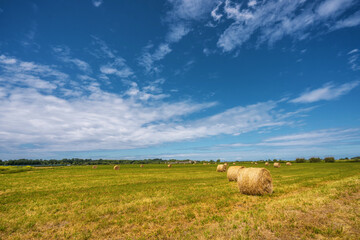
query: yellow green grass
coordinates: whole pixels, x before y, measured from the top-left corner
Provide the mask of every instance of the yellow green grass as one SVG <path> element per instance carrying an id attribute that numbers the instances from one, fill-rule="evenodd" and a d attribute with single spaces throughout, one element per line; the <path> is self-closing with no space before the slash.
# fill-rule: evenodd
<path id="1" fill-rule="evenodd" d="M 146 165 L 142 168 L 137 165 L 120 165 L 120 171 L 114 171 L 112 166 L 99 166 L 94 170 L 90 166 L 39 168 L 33 168 L 29 171 L 6 174 L 0 173 L 0 239 L 310 239 L 360 239 L 360 163 L 303 163 L 290 166 L 283 165 L 279 168 L 267 167 L 273 176 L 274 192 L 271 196 L 248 196 L 239 194 L 236 183 L 227 181 L 226 172 L 216 172 L 216 165 L 174 165 L 169 169 L 166 164 L 156 165 Z M 264 163 L 257 165 L 245 164 L 246 167 L 265 167 Z"/>

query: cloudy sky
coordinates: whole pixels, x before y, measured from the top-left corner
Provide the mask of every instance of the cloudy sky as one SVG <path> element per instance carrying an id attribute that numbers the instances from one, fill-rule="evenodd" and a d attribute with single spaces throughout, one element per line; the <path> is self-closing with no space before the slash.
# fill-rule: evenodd
<path id="1" fill-rule="evenodd" d="M 353 157 L 360 154 L 360 2 L 355 0 L 284 0 L 280 1 L 186 0 L 143 1 L 136 0 L 27 1 L 0 1 L 0 159 L 35 158 L 73 158 L 135 159 L 154 158 L 246 160 L 256 160 L 272 158 L 290 159 L 315 156 Z"/>

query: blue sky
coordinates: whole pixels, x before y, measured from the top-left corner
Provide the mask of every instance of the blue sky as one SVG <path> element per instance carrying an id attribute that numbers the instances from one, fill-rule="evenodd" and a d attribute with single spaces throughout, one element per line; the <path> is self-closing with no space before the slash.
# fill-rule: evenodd
<path id="1" fill-rule="evenodd" d="M 0 1 L 0 159 L 33 158 L 72 158 L 136 159 L 153 158 L 247 160 L 258 160 L 272 158 L 291 159 L 316 156 L 352 157 L 360 154 L 360 3 L 355 0 L 337 0 L 241 1 L 223 0 L 111 1 L 107 0 L 67 1 L 13 1 Z"/>

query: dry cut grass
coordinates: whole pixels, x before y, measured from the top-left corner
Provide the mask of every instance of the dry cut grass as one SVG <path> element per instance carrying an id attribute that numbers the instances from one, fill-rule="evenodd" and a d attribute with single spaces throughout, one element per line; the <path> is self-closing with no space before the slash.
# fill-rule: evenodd
<path id="1" fill-rule="evenodd" d="M 272 195 L 258 196 L 241 195 L 235 182 L 229 182 L 225 173 L 215 171 L 217 165 L 178 165 L 170 169 L 165 165 L 145 165 L 143 169 L 136 165 L 122 165 L 118 171 L 114 171 L 112 166 L 100 166 L 95 170 L 88 166 L 72 167 L 45 168 L 11 174 L 0 174 L 0 239 L 360 239 L 360 163 L 305 163 L 279 168 L 262 164 L 257 166 L 267 168 L 272 175 L 274 191 Z M 246 163 L 245 167 L 255 166 Z"/>

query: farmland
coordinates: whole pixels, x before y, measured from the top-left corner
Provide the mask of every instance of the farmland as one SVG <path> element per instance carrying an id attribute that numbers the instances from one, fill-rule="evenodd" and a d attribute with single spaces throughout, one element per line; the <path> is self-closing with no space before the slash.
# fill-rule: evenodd
<path id="1" fill-rule="evenodd" d="M 141 168 L 137 165 L 120 165 L 120 170 L 114 171 L 112 165 L 99 165 L 97 169 L 93 169 L 89 166 L 73 166 L 36 168 L 29 168 L 23 171 L 16 171 L 16 166 L 10 171 L 0 171 L 0 239 L 310 239 L 360 239 L 360 163 L 302 163 L 276 168 L 262 164 L 256 166 L 245 162 L 244 167 L 264 167 L 270 170 L 273 179 L 274 191 L 272 195 L 250 196 L 239 194 L 236 183 L 227 181 L 226 172 L 215 172 L 216 165 L 173 165 L 172 169 L 163 164 L 146 164 Z"/>

